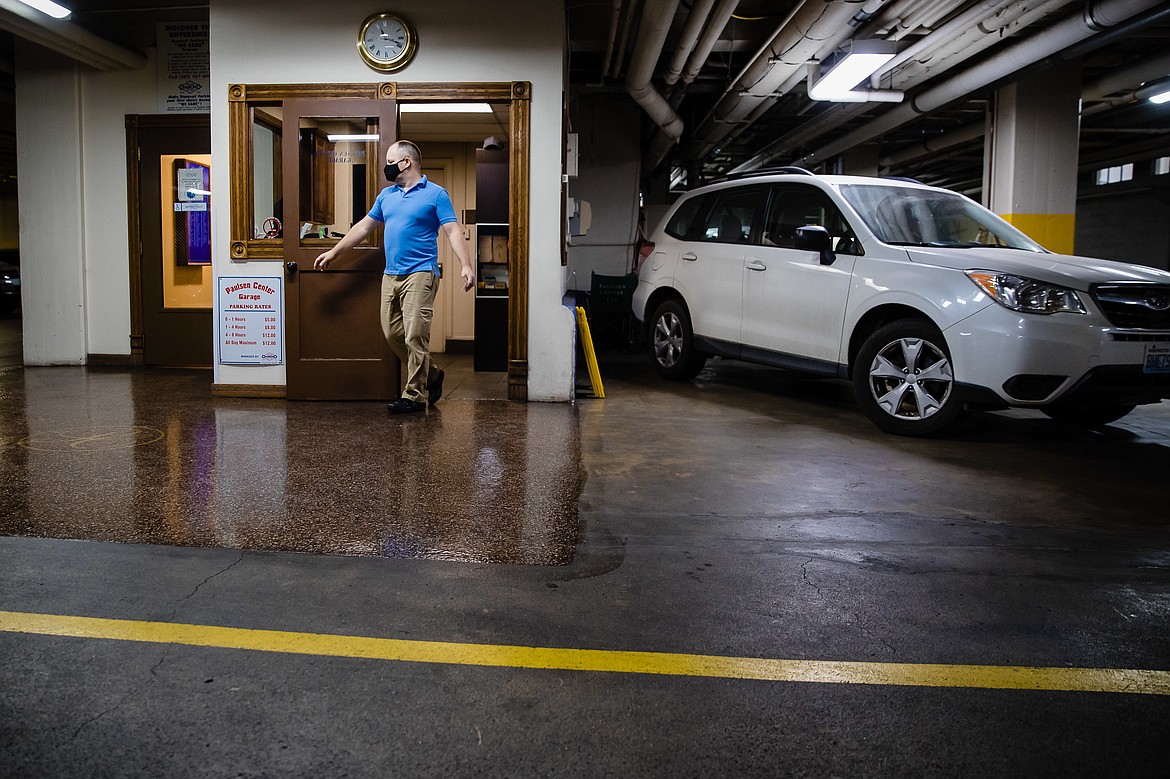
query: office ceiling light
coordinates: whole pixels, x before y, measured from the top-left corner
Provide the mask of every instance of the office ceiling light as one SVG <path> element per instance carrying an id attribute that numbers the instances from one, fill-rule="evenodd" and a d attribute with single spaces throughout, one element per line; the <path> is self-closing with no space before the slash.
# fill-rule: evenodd
<path id="1" fill-rule="evenodd" d="M 70 16 L 71 10 L 51 0 L 20 0 L 23 4 L 42 12 L 54 18 L 61 19 Z"/>
<path id="2" fill-rule="evenodd" d="M 811 66 L 808 81 L 808 96 L 814 100 L 841 102 L 864 102 L 873 100 L 888 102 L 896 102 L 902 100 L 902 93 L 891 90 L 854 89 L 895 56 L 897 46 L 893 42 L 880 40 L 851 41 L 848 48 L 821 74 L 815 65 Z"/>
<path id="3" fill-rule="evenodd" d="M 1162 104 L 1170 102 L 1170 88 L 1167 89 L 1157 94 L 1153 95 L 1148 98 L 1150 102 L 1157 104 Z"/>
<path id="4" fill-rule="evenodd" d="M 492 113 L 492 107 L 486 103 L 399 103 L 400 109 L 403 113 Z"/>
<path id="5" fill-rule="evenodd" d="M 328 134 L 327 139 L 331 142 L 360 142 L 375 141 L 379 140 L 380 135 L 376 134 Z"/>

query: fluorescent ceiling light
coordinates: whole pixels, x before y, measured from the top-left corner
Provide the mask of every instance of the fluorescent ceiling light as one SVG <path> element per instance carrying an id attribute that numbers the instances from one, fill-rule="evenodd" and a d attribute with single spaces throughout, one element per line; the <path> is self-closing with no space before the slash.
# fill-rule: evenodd
<path id="1" fill-rule="evenodd" d="M 1152 103 L 1159 104 L 1170 102 L 1170 89 L 1167 90 L 1148 98 Z"/>
<path id="2" fill-rule="evenodd" d="M 492 107 L 486 103 L 465 103 L 399 103 L 400 110 L 404 113 L 492 113 Z"/>
<path id="3" fill-rule="evenodd" d="M 826 72 L 814 83 L 810 76 L 809 97 L 815 100 L 858 102 L 867 100 L 865 91 L 854 92 L 853 89 L 893 58 L 897 52 L 892 42 L 872 40 L 853 41 L 847 52 Z"/>
<path id="4" fill-rule="evenodd" d="M 375 141 L 379 140 L 380 135 L 376 134 L 328 134 L 327 139 L 331 142 L 335 142 L 352 141 L 356 142 Z"/>
<path id="5" fill-rule="evenodd" d="M 67 17 L 71 14 L 71 10 L 51 0 L 19 0 L 24 4 L 57 19 L 62 19 Z"/>

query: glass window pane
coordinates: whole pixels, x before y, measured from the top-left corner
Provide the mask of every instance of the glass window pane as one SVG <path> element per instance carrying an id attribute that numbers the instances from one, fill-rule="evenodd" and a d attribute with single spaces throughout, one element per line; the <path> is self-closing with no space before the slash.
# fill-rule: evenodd
<path id="1" fill-rule="evenodd" d="M 160 155 L 162 272 L 164 308 L 212 308 L 213 282 L 211 269 L 210 198 L 211 156 L 206 154 Z"/>
<path id="2" fill-rule="evenodd" d="M 302 239 L 340 238 L 368 213 L 379 190 L 385 183 L 380 181 L 383 161 L 379 159 L 379 132 L 376 119 L 369 118 L 301 117 L 299 128 L 299 204 L 300 224 L 297 228 Z"/>
<path id="3" fill-rule="evenodd" d="M 758 211 L 763 203 L 763 191 L 757 187 L 734 189 L 719 193 L 719 199 L 707 217 L 702 235 L 702 240 L 724 243 L 747 243 L 751 235 Z"/>
<path id="4" fill-rule="evenodd" d="M 282 156 L 281 106 L 254 108 L 253 117 L 253 238 L 278 238 L 283 235 Z"/>

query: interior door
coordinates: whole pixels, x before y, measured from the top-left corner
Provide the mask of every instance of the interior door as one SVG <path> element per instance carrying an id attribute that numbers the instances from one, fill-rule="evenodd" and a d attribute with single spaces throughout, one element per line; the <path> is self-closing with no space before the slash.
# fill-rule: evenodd
<path id="1" fill-rule="evenodd" d="M 205 120 L 193 119 L 190 125 L 148 126 L 138 125 L 139 175 L 138 201 L 140 212 L 143 363 L 156 366 L 211 366 L 213 359 L 213 303 L 214 285 L 211 266 L 210 217 L 210 129 Z"/>
<path id="2" fill-rule="evenodd" d="M 315 258 L 336 243 L 367 212 L 384 184 L 382 169 L 387 151 L 396 138 L 395 102 L 391 100 L 285 100 L 282 120 L 284 247 L 286 270 L 286 332 L 287 396 L 291 399 L 353 400 L 394 399 L 400 394 L 399 362 L 386 343 L 380 327 L 380 290 L 385 263 L 380 229 L 329 266 L 327 271 L 312 270 Z"/>

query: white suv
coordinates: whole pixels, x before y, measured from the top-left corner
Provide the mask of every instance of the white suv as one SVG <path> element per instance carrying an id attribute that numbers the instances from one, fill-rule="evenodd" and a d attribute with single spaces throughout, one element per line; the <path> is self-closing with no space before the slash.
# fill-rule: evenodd
<path id="1" fill-rule="evenodd" d="M 899 179 L 815 175 L 792 167 L 781 173 L 748 176 L 695 189 L 679 200 L 651 239 L 633 300 L 633 314 L 643 323 L 658 372 L 669 379 L 692 379 L 713 354 L 853 381 L 860 408 L 883 430 L 904 435 L 935 435 L 957 422 L 965 408 L 1034 407 L 1061 421 L 1103 425 L 1129 413 L 1135 406 L 1170 397 L 1170 273 L 1143 266 L 1050 253 L 997 216 L 960 194 Z"/>

